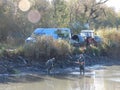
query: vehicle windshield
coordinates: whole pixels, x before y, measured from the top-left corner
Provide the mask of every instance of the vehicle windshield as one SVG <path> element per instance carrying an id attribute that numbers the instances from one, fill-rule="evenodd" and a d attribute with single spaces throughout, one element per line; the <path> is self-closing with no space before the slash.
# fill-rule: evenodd
<path id="1" fill-rule="evenodd" d="M 70 37 L 70 34 L 68 30 L 59 30 L 55 31 L 55 34 L 57 34 L 58 38 L 67 39 L 71 38 Z"/>
<path id="2" fill-rule="evenodd" d="M 93 32 L 84 32 L 80 33 L 81 36 L 84 37 L 93 37 Z"/>

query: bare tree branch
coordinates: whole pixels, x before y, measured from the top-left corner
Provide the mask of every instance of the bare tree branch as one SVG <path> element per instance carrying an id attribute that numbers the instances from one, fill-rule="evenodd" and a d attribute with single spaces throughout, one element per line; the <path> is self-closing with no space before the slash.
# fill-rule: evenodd
<path id="1" fill-rule="evenodd" d="M 95 4 L 98 5 L 106 3 L 106 2 L 110 0 L 103 0 L 105 1 L 101 0 L 97 3 Z"/>

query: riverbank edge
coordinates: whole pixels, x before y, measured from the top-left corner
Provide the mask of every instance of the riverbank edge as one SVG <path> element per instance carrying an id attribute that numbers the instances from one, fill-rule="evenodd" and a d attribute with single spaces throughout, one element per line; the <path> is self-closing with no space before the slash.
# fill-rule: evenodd
<path id="1" fill-rule="evenodd" d="M 24 59 L 21 57 L 22 58 L 18 57 L 14 57 L 10 58 L 6 57 L 2 57 L 1 59 L 0 57 L 0 76 L 11 76 L 18 75 L 22 74 L 21 75 L 26 73 L 27 75 L 27 73 L 30 74 L 38 73 L 39 74 L 48 74 L 46 73 L 47 71 L 45 67 L 45 62 L 39 62 L 35 61 L 30 64 L 26 62 L 26 59 Z M 94 65 L 110 66 L 113 65 L 120 65 L 120 60 L 116 59 L 114 59 L 106 57 L 94 57 L 90 60 L 86 60 L 86 67 L 89 67 L 87 66 L 92 67 Z M 58 73 L 63 73 L 63 72 L 67 74 L 68 72 L 69 74 L 70 70 L 67 71 L 68 68 L 73 68 L 77 67 L 77 65 L 71 64 L 63 64 L 61 68 L 61 65 L 60 67 L 56 66 L 58 67 L 55 67 L 55 71 L 54 71 L 55 73 L 60 72 Z"/>
<path id="2" fill-rule="evenodd" d="M 13 59 L 4 58 L 4 60 L 1 60 L 0 58 L 0 70 L 1 68 L 0 72 L 1 72 L 3 68 L 4 68 L 5 72 L 4 73 L 0 73 L 0 79 L 0 83 L 10 83 L 8 82 L 17 83 L 21 83 L 34 82 L 42 80 L 44 80 L 44 76 L 47 77 L 47 76 L 54 77 L 60 76 L 65 77 L 70 76 L 81 77 L 83 76 L 79 76 L 80 74 L 79 75 L 79 70 L 78 66 L 73 66 L 75 65 L 69 66 L 71 65 L 65 65 L 62 67 L 55 67 L 54 71 L 53 69 L 51 73 L 51 74 L 48 75 L 47 72 L 46 68 L 44 67 L 45 65 L 45 63 L 41 62 L 36 62 L 36 61 L 31 64 L 32 65 L 27 64 L 20 60 L 17 60 L 17 57 L 16 60 L 12 58 Z M 114 59 L 106 57 L 95 57 L 93 58 L 91 59 L 93 60 L 87 60 L 86 63 L 85 72 L 85 76 L 91 76 L 95 74 L 94 71 L 97 70 L 105 69 L 104 66 L 107 66 L 120 65 L 120 60 L 116 59 Z M 92 67 L 97 66 L 97 68 L 94 68 Z M 17 63 L 20 61 L 22 63 Z M 89 63 L 92 62 L 91 64 Z M 3 67 L 1 66 L 5 66 Z M 15 62 L 16 61 L 18 62 Z"/>

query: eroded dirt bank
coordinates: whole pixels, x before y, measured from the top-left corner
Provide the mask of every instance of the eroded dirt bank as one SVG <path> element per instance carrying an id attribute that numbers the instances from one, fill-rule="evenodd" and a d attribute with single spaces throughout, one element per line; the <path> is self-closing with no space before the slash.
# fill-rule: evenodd
<path id="1" fill-rule="evenodd" d="M 45 73 L 46 71 L 45 62 L 41 62 L 36 60 L 30 60 L 26 58 L 19 56 L 16 56 L 12 57 L 1 57 L 0 60 L 0 72 L 1 76 L 3 74 L 16 74 L 26 72 L 26 73 L 28 72 L 35 73 L 33 72 Z M 97 64 L 102 65 L 120 65 L 120 60 L 118 59 L 114 59 L 107 57 L 94 57 L 90 59 L 86 59 L 86 66 L 99 65 Z M 65 59 L 64 62 L 60 63 L 56 63 L 56 66 L 55 67 L 59 70 L 67 68 L 73 68 L 78 66 L 73 63 L 67 62 Z"/>

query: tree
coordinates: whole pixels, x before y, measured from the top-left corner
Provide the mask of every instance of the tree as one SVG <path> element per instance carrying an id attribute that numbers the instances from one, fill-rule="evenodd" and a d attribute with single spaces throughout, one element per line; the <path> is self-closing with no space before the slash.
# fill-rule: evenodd
<path id="1" fill-rule="evenodd" d="M 110 7 L 104 6 L 105 16 L 103 16 L 99 17 L 94 25 L 94 26 L 96 29 L 101 28 L 118 28 L 119 22 L 118 23 L 119 18 L 117 14 L 114 10 L 114 9 Z"/>
<path id="2" fill-rule="evenodd" d="M 97 0 L 76 0 L 73 2 L 72 0 L 68 3 L 71 3 L 69 4 L 70 12 L 70 23 L 74 23 L 73 27 L 75 30 L 74 26 L 78 26 L 76 28 L 77 30 L 80 29 L 78 30 L 82 29 L 86 29 L 86 27 L 84 25 L 87 23 L 91 25 L 92 26 L 98 19 L 100 17 L 104 15 L 105 15 L 103 4 L 107 2 L 109 0 L 101 0 L 98 2 L 95 1 Z"/>
<path id="3" fill-rule="evenodd" d="M 68 14 L 69 16 L 68 11 L 67 2 L 64 0 L 52 0 L 53 14 L 54 25 L 56 25 L 53 27 L 68 27 L 68 19 L 67 18 L 69 17 Z"/>

